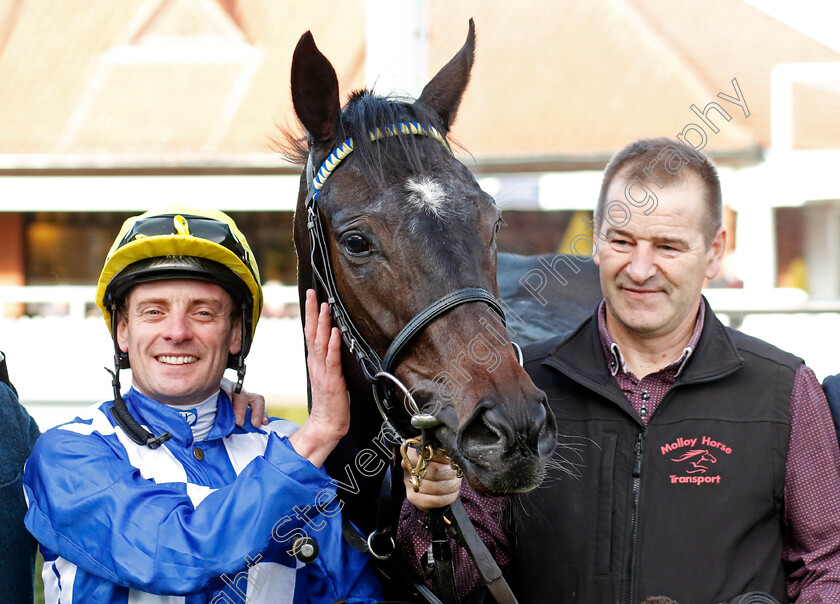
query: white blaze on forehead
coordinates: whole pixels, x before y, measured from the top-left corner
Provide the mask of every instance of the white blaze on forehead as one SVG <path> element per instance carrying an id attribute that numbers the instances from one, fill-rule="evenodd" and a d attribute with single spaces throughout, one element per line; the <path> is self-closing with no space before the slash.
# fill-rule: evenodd
<path id="1" fill-rule="evenodd" d="M 420 208 L 428 211 L 435 216 L 440 216 L 444 211 L 444 204 L 446 200 L 445 190 L 441 184 L 430 177 L 422 177 L 416 178 L 412 177 L 407 180 L 405 186 L 409 194 L 408 201 L 412 204 Z"/>

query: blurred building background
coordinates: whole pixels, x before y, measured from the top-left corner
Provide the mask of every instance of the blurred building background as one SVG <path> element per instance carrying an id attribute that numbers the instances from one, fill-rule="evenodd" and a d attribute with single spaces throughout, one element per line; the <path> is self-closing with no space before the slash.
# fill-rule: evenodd
<path id="1" fill-rule="evenodd" d="M 72 415 L 79 406 L 110 397 L 109 379 L 102 367 L 111 365 L 112 349 L 104 325 L 93 304 L 93 290 L 106 252 L 125 217 L 174 202 L 229 211 L 249 238 L 267 284 L 267 308 L 249 358 L 247 388 L 264 393 L 273 405 L 302 405 L 305 398 L 305 378 L 295 288 L 296 261 L 290 233 L 300 171 L 274 150 L 285 129 L 297 129 L 290 102 L 289 73 L 293 47 L 307 29 L 337 69 L 342 95 L 366 85 L 383 94 L 394 89 L 413 96 L 464 42 L 469 17 L 475 18 L 479 42 L 473 77 L 453 130 L 461 158 L 502 207 L 509 226 L 500 233 L 500 249 L 525 254 L 565 251 L 594 206 L 604 165 L 612 154 L 636 137 L 685 135 L 714 159 L 720 169 L 731 241 L 724 275 L 710 286 L 709 299 L 743 329 L 803 356 L 820 376 L 840 371 L 828 343 L 840 329 L 840 178 L 840 39 L 820 33 L 839 18 L 833 3 L 796 2 L 794 21 L 784 14 L 785 3 L 733 0 L 523 0 L 367 0 L 0 0 L 0 343 L 23 401 L 43 429 Z M 737 97 L 736 81 L 745 107 L 724 99 Z"/>

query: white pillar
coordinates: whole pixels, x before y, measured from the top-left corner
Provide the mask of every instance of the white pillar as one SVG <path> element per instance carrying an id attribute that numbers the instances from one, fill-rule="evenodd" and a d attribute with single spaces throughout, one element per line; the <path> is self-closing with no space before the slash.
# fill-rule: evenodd
<path id="1" fill-rule="evenodd" d="M 832 299 L 837 297 L 840 292 L 840 208 L 834 203 L 822 203 L 805 205 L 805 257 L 808 269 L 808 278 L 809 294 L 812 299 Z"/>
<path id="2" fill-rule="evenodd" d="M 393 93 L 417 98 L 428 78 L 427 70 L 428 58 L 428 29 L 425 0 L 366 0 L 366 86 L 381 95 Z"/>
<path id="3" fill-rule="evenodd" d="M 741 170 L 719 169 L 721 182 L 723 201 L 737 212 L 736 232 L 737 236 L 735 253 L 730 267 L 744 283 L 744 290 L 766 290 L 776 287 L 776 252 L 773 185 L 765 165 Z"/>
<path id="4" fill-rule="evenodd" d="M 752 290 L 766 290 L 776 287 L 776 261 L 775 224 L 773 208 L 756 198 L 749 204 L 743 204 L 738 208 L 737 225 L 737 264 L 740 271 L 738 275 L 744 282 L 744 288 Z"/>

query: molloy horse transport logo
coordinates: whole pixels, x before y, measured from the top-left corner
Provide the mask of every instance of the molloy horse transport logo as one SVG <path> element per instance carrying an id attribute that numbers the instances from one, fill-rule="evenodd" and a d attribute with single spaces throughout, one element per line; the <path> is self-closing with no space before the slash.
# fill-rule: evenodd
<path id="1" fill-rule="evenodd" d="M 731 447 L 708 436 L 703 436 L 698 438 L 686 438 L 680 437 L 675 441 L 664 445 L 660 447 L 662 455 L 671 455 L 670 459 L 677 464 L 677 469 L 669 477 L 672 484 L 684 483 L 697 485 L 710 484 L 720 484 L 721 480 L 720 474 L 711 475 L 715 469 L 715 465 L 722 456 L 731 455 L 733 451 Z"/>

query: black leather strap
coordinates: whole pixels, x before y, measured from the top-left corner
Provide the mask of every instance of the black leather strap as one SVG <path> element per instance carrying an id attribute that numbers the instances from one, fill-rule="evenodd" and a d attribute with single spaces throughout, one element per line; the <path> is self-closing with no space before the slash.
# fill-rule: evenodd
<path id="1" fill-rule="evenodd" d="M 359 532 L 346 516 L 342 516 L 342 534 L 345 541 L 358 552 L 362 554 L 367 554 L 369 551 L 367 543 L 364 537 Z"/>
<path id="2" fill-rule="evenodd" d="M 326 300 L 329 304 L 333 319 L 340 330 L 344 342 L 355 356 L 368 381 L 373 382 L 373 376 L 381 370 L 381 361 L 377 353 L 371 348 L 363 337 L 347 312 L 339 295 L 329 253 L 329 247 L 318 207 L 313 197 L 314 191 L 311 186 L 311 178 L 310 167 L 307 167 L 307 174 L 310 184 L 309 192 L 306 202 L 307 214 L 307 225 L 310 238 L 310 264 L 317 291 L 319 285 L 326 296 Z"/>
<path id="3" fill-rule="evenodd" d="M 382 559 L 390 557 L 394 549 L 397 530 L 402 503 L 405 498 L 403 485 L 401 481 L 395 481 L 394 476 L 401 476 L 401 469 L 396 461 L 387 468 L 381 485 L 377 513 L 377 529 L 369 536 L 368 544 L 372 549 L 372 556 Z"/>
<path id="4" fill-rule="evenodd" d="M 436 584 L 437 590 L 445 604 L 459 604 L 460 600 L 457 591 L 454 573 L 454 566 L 445 517 L 448 508 L 436 508 L 429 511 L 430 528 L 432 537 L 431 545 L 434 564 Z"/>
<path id="5" fill-rule="evenodd" d="M 462 304 L 473 302 L 484 302 L 490 305 L 499 315 L 502 321 L 505 322 L 505 316 L 495 296 L 483 288 L 471 287 L 457 290 L 450 293 L 437 300 L 412 318 L 395 337 L 385 354 L 382 363 L 384 371 L 391 372 L 394 361 L 406 344 L 410 341 L 425 327 L 439 316 Z"/>
<path id="6" fill-rule="evenodd" d="M 401 476 L 402 472 L 398 461 L 399 457 L 395 453 L 393 462 L 386 471 L 380 491 L 377 515 L 377 528 L 364 543 L 365 551 L 370 552 L 368 545 L 372 544 L 374 549 L 380 556 L 388 550 L 396 536 L 400 512 L 405 496 L 405 489 L 401 480 L 393 480 L 393 476 Z M 429 588 L 417 581 L 406 569 L 404 564 L 394 557 L 386 558 L 378 558 L 372 554 L 371 563 L 379 575 L 387 579 L 382 585 L 389 582 L 411 594 L 411 602 L 423 601 L 429 604 L 444 604 Z M 344 521 L 343 531 L 344 536 L 353 547 L 357 549 L 358 541 L 363 539 L 349 521 Z"/>
<path id="7" fill-rule="evenodd" d="M 480 575 L 485 582 L 490 592 L 498 604 L 517 604 L 516 598 L 503 576 L 501 571 L 488 549 L 481 539 L 469 518 L 459 497 L 450 507 L 451 516 L 465 547 L 475 562 Z"/>

